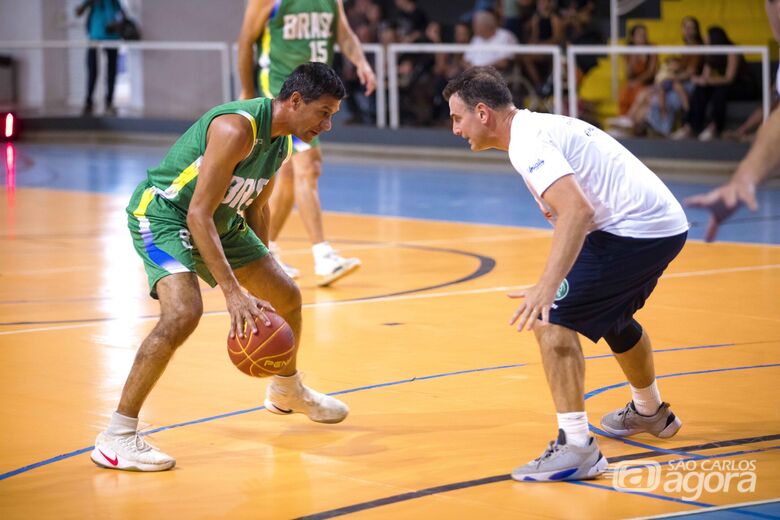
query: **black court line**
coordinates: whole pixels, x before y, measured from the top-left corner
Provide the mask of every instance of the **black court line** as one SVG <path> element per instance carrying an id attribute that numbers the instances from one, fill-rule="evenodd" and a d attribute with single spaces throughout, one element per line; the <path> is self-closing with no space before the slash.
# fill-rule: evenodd
<path id="1" fill-rule="evenodd" d="M 319 520 L 337 517 L 383 506 L 442 493 L 494 483 L 512 480 L 510 474 L 504 474 L 432 487 L 373 500 L 309 515 L 298 517 L 293 520 Z M 675 448 L 676 451 L 688 452 L 713 449 L 730 446 L 735 446 L 780 439 L 780 434 L 772 434 L 770 435 L 706 443 Z M 614 463 L 650 457 L 654 455 L 666 456 L 669 454 L 653 451 L 647 451 L 613 457 L 609 457 L 609 462 Z"/>
<path id="2" fill-rule="evenodd" d="M 464 283 L 481 277 L 491 272 L 496 267 L 496 260 L 492 257 L 454 249 L 425 246 L 408 245 L 400 243 L 394 243 L 393 245 L 400 248 L 415 249 L 453 254 L 477 259 L 479 263 L 478 267 L 470 273 L 457 279 L 433 285 L 395 292 L 370 296 L 329 301 L 328 303 L 342 303 L 366 301 L 424 292 Z M 8 322 L 0 322 L 0 326 L 39 325 L 55 325 L 85 323 L 100 323 L 128 319 L 124 317 L 104 317 L 102 318 L 91 318 L 67 320 L 30 321 Z M 135 316 L 134 319 L 148 319 L 159 317 L 159 313 L 148 315 Z M 225 313 L 225 310 L 203 312 L 203 315 L 209 315 Z M 373 242 L 365 242 L 365 244 L 377 244 Z M 0 304 L 6 303 L 0 300 Z"/>

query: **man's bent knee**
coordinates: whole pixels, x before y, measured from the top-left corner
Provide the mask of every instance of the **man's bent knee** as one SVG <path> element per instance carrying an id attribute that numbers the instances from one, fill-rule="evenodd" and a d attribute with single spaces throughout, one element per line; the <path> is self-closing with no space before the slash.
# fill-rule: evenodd
<path id="1" fill-rule="evenodd" d="M 640 340 L 644 331 L 641 326 L 637 321 L 633 319 L 626 327 L 619 331 L 612 331 L 604 336 L 605 341 L 607 342 L 610 348 L 614 353 L 619 354 L 624 353 L 632 349 Z"/>

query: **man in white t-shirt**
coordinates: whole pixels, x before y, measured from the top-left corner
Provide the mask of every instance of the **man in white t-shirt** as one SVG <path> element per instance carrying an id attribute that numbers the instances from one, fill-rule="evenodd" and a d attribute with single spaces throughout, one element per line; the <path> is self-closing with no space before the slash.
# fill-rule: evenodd
<path id="1" fill-rule="evenodd" d="M 535 286 L 508 294 L 524 300 L 509 322 L 535 332 L 556 409 L 559 428 L 558 438 L 540 457 L 514 470 L 511 477 L 522 482 L 591 479 L 604 472 L 608 464 L 590 433 L 584 405 L 584 362 L 578 332 L 595 342 L 604 337 L 613 352 L 630 384 L 633 399 L 623 408 L 602 417 L 601 426 L 612 435 L 625 436 L 646 432 L 664 439 L 675 435 L 682 424 L 660 397 L 655 378 L 650 337 L 632 317 L 650 295 L 663 271 L 682 249 L 687 236 L 688 224 L 681 206 L 658 177 L 612 137 L 585 122 L 567 117 L 519 110 L 513 105 L 511 94 L 500 74 L 492 67 L 473 67 L 449 82 L 443 93 L 449 104 L 454 134 L 468 140 L 473 152 L 490 148 L 508 151 L 512 165 L 520 173 L 543 213 L 554 226 L 551 250 L 542 275 Z"/>
<path id="2" fill-rule="evenodd" d="M 707 193 L 695 195 L 685 199 L 686 206 L 707 209 L 710 213 L 709 225 L 705 233 L 705 241 L 714 241 L 721 224 L 744 204 L 752 211 L 757 211 L 756 188 L 771 175 L 780 172 L 780 137 L 780 109 L 776 108 L 762 125 L 757 133 L 756 138 L 748 153 L 740 163 L 729 182 Z M 780 44 L 780 0 L 765 0 L 765 7 L 769 23 L 776 41 Z M 776 88 L 780 95 L 780 65 L 776 75 Z"/>
<path id="3" fill-rule="evenodd" d="M 472 48 L 464 54 L 464 60 L 471 66 L 484 66 L 491 65 L 501 70 L 508 68 L 514 55 L 513 51 L 485 50 L 484 45 L 515 45 L 519 43 L 513 33 L 498 26 L 498 20 L 496 14 L 490 11 L 477 11 L 473 18 L 473 27 L 474 35 L 469 43 Z"/>

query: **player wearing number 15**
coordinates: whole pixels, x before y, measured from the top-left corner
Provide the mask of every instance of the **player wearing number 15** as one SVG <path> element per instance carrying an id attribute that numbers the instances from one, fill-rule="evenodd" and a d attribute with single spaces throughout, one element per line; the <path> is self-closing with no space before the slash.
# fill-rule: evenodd
<path id="1" fill-rule="evenodd" d="M 356 67 L 359 80 L 365 87 L 367 96 L 375 89 L 375 76 L 365 57 L 358 39 L 348 24 L 341 0 L 249 0 L 238 42 L 238 65 L 242 89 L 240 99 L 249 99 L 255 96 L 255 64 L 259 64 L 258 88 L 263 97 L 277 97 L 283 81 L 297 65 L 308 62 L 320 62 L 332 65 L 334 44 L 338 42 L 342 54 Z M 295 202 L 311 243 L 318 285 L 326 286 L 355 271 L 361 263 L 358 259 L 340 257 L 325 239 L 318 189 L 322 158 L 317 138 L 306 142 L 293 138 L 293 158 L 279 172 L 276 189 L 270 203 L 272 212 L 269 235 L 271 253 L 277 255 L 276 240 Z M 281 264 L 287 274 L 294 279 L 298 274 L 297 269 Z M 255 45 L 257 49 L 257 62 L 253 58 Z"/>

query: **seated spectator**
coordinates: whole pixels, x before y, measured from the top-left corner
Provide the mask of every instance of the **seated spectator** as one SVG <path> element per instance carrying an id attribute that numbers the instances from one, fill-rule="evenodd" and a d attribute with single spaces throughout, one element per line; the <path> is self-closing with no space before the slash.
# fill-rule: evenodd
<path id="1" fill-rule="evenodd" d="M 528 43 L 542 45 L 562 45 L 564 41 L 564 26 L 560 17 L 555 13 L 553 0 L 537 0 L 536 10 L 529 23 Z M 521 58 L 529 79 L 537 91 L 541 92 L 552 71 L 552 57 L 543 54 L 526 55 Z"/>
<path id="2" fill-rule="evenodd" d="M 512 32 L 516 37 L 519 42 L 527 42 L 529 38 L 529 23 L 536 10 L 536 0 L 516 0 L 516 15 L 506 18 L 504 27 Z"/>
<path id="3" fill-rule="evenodd" d="M 404 43 L 414 43 L 422 40 L 428 23 L 428 19 L 426 15 L 417 5 L 415 0 L 395 0 L 396 9 L 395 22 L 399 42 Z"/>
<path id="4" fill-rule="evenodd" d="M 510 31 L 499 27 L 498 19 L 495 13 L 491 11 L 479 11 L 474 14 L 472 24 L 474 36 L 471 38 L 470 45 L 474 49 L 465 52 L 464 59 L 468 66 L 484 66 L 491 65 L 502 72 L 509 69 L 513 62 L 514 52 L 510 51 L 490 50 L 479 50 L 486 45 L 496 45 L 500 44 L 513 45 L 519 43 Z"/>
<path id="5" fill-rule="evenodd" d="M 698 19 L 691 16 L 687 16 L 683 18 L 681 25 L 682 33 L 682 38 L 685 45 L 698 46 L 705 44 L 701 35 Z M 684 81 L 689 81 L 692 77 L 700 75 L 704 64 L 704 56 L 691 54 L 686 54 L 681 57 L 682 75 L 678 78 Z"/>
<path id="6" fill-rule="evenodd" d="M 725 125 L 728 100 L 741 100 L 754 99 L 757 94 L 757 85 L 742 55 L 736 53 L 725 55 L 709 55 L 705 57 L 702 73 L 691 78 L 695 87 L 691 98 L 690 109 L 684 126 L 672 136 L 677 139 L 696 136 L 704 142 L 720 136 Z M 734 45 L 722 27 L 713 26 L 708 29 L 706 44 L 711 45 Z"/>
<path id="7" fill-rule="evenodd" d="M 638 94 L 653 82 L 657 68 L 657 54 L 628 54 L 624 56 L 626 67 L 627 82 L 622 86 L 619 95 L 619 108 L 620 114 L 627 114 L 631 108 Z M 639 24 L 632 27 L 629 34 L 628 45 L 649 45 L 646 26 Z"/>

